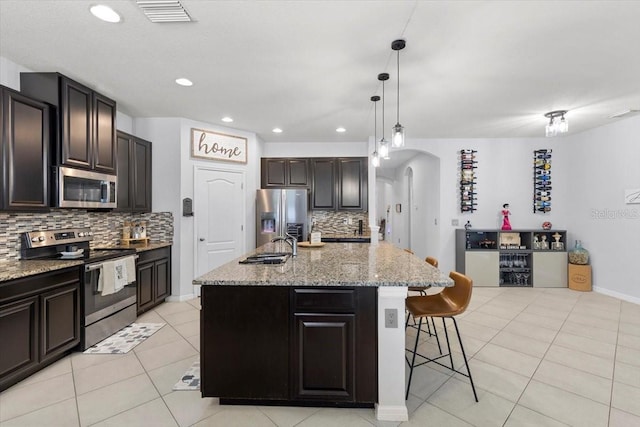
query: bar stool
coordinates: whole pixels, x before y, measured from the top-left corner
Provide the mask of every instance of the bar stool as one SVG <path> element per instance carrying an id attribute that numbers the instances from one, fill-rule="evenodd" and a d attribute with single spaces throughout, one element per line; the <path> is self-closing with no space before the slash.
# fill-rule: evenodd
<path id="1" fill-rule="evenodd" d="M 433 326 L 433 333 L 431 330 L 428 319 L 427 319 L 426 323 L 427 327 L 427 333 L 431 336 L 435 336 L 440 354 L 442 354 L 441 347 L 435 324 L 435 322 L 432 317 L 431 322 Z M 417 287 L 409 286 L 408 290 L 412 292 L 417 292 L 421 295 L 427 296 L 426 291 L 429 287 Z M 439 264 L 438 260 L 435 257 L 427 256 L 424 261 L 437 268 Z M 409 326 L 410 313 L 408 313 L 405 324 L 405 329 L 410 326 L 417 329 L 415 318 L 413 324 Z M 405 251 L 413 253 L 409 249 L 405 249 Z"/>
<path id="2" fill-rule="evenodd" d="M 446 288 L 439 294 L 424 296 L 411 296 L 406 299 L 406 308 L 415 319 L 419 319 L 419 324 L 413 351 L 406 349 L 412 353 L 412 358 L 410 362 L 408 356 L 406 360 L 410 367 L 410 371 L 406 393 L 406 400 L 408 398 L 414 368 L 430 362 L 440 365 L 469 378 L 476 403 L 478 400 L 477 395 L 471 374 L 468 362 L 459 331 L 455 316 L 464 312 L 467 308 L 471 298 L 473 281 L 468 277 L 458 272 L 451 272 L 450 277 L 455 282 L 455 286 Z M 423 318 L 438 317 L 442 318 L 447 343 L 448 353 L 434 358 L 430 358 L 417 353 L 420 331 Z M 454 365 L 445 318 L 452 318 L 466 367 L 467 373 L 456 370 Z M 440 363 L 438 359 L 449 356 L 451 366 Z M 416 356 L 421 357 L 424 361 L 416 364 Z"/>

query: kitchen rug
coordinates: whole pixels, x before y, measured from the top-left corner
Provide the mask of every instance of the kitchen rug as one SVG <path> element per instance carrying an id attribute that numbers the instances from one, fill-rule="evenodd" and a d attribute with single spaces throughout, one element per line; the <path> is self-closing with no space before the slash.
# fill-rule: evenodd
<path id="1" fill-rule="evenodd" d="M 173 390 L 179 390 L 177 391 L 188 390 L 188 391 L 195 390 L 200 390 L 200 363 L 201 362 L 197 361 L 189 368 L 177 383 L 173 386 Z"/>
<path id="2" fill-rule="evenodd" d="M 165 323 L 134 323 L 117 332 L 111 336 L 84 351 L 85 354 L 123 354 L 127 353 L 135 347 L 151 336 L 165 325 Z"/>

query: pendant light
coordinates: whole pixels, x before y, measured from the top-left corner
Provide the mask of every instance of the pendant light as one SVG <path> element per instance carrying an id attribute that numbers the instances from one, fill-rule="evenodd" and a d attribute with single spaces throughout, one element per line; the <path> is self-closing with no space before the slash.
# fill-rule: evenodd
<path id="1" fill-rule="evenodd" d="M 382 159 L 389 159 L 389 142 L 384 138 L 385 122 L 385 118 L 384 114 L 385 110 L 384 82 L 389 79 L 389 73 L 380 73 L 377 80 L 382 81 L 382 137 L 380 141 L 380 151 L 379 153 Z"/>
<path id="2" fill-rule="evenodd" d="M 378 152 L 377 129 L 377 102 L 381 98 L 378 96 L 372 96 L 370 100 L 374 102 L 374 138 L 375 146 L 374 151 L 371 158 L 372 166 L 376 168 L 380 166 L 380 156 Z"/>
<path id="3" fill-rule="evenodd" d="M 404 147 L 405 143 L 405 139 L 404 128 L 399 121 L 399 107 L 400 103 L 399 88 L 400 75 L 399 56 L 400 50 L 404 49 L 406 44 L 405 40 L 400 39 L 392 42 L 391 48 L 397 52 L 397 122 L 393 128 L 392 133 L 392 147 L 397 148 Z"/>

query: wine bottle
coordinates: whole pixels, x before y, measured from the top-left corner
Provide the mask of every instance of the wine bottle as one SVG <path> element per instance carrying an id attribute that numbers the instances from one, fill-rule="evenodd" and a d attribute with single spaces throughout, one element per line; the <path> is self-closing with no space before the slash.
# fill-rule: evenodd
<path id="1" fill-rule="evenodd" d="M 541 197 L 536 197 L 535 200 L 538 201 L 550 201 L 551 199 L 552 198 L 548 196 L 545 196 Z"/>
<path id="2" fill-rule="evenodd" d="M 535 152 L 533 153 L 541 153 L 545 154 L 548 153 L 552 153 L 552 149 L 538 149 L 533 151 Z"/>

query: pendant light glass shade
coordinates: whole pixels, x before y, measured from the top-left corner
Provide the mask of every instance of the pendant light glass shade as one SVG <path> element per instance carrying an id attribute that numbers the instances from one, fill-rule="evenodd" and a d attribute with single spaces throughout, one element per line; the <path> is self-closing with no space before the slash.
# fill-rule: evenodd
<path id="1" fill-rule="evenodd" d="M 380 166 L 380 157 L 377 151 L 374 151 L 372 154 L 371 162 L 372 166 L 377 168 L 378 167 Z"/>
<path id="2" fill-rule="evenodd" d="M 379 154 L 382 159 L 389 159 L 389 143 L 384 138 L 380 140 Z"/>
<path id="3" fill-rule="evenodd" d="M 392 133 L 392 138 L 391 143 L 393 148 L 399 148 L 404 147 L 405 143 L 405 138 L 404 127 L 400 124 L 399 119 L 400 98 L 399 91 L 400 74 L 399 57 L 400 50 L 404 49 L 406 45 L 405 40 L 400 39 L 392 42 L 391 48 L 397 52 L 397 122 L 393 128 Z"/>

